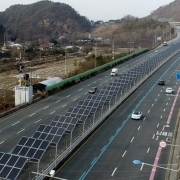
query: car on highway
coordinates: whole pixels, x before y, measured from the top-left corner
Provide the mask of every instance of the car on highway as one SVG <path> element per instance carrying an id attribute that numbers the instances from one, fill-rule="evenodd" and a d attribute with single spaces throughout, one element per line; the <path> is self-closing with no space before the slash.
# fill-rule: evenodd
<path id="1" fill-rule="evenodd" d="M 142 116 L 142 112 L 140 111 L 134 111 L 131 115 L 131 119 L 140 120 Z"/>
<path id="2" fill-rule="evenodd" d="M 89 91 L 90 94 L 95 94 L 97 90 L 97 87 L 91 87 L 91 89 Z"/>
<path id="3" fill-rule="evenodd" d="M 171 94 L 175 91 L 170 87 L 167 87 L 165 91 L 167 94 Z"/>
<path id="4" fill-rule="evenodd" d="M 164 80 L 160 80 L 158 83 L 158 85 L 165 85 L 165 81 Z"/>

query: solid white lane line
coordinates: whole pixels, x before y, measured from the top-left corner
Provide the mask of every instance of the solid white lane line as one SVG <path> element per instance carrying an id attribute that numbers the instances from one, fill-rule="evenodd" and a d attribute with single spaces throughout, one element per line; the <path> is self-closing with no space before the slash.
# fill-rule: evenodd
<path id="1" fill-rule="evenodd" d="M 17 134 L 18 134 L 25 130 L 25 129 L 20 130 L 22 131 L 17 132 Z"/>
<path id="2" fill-rule="evenodd" d="M 132 142 L 134 139 L 134 137 L 133 137 L 130 142 Z"/>
<path id="3" fill-rule="evenodd" d="M 36 114 L 34 113 L 30 115 L 28 116 L 30 117 L 34 115 Z"/>
<path id="4" fill-rule="evenodd" d="M 43 119 L 40 119 L 35 122 L 36 123 L 37 123 Z"/>
<path id="5" fill-rule="evenodd" d="M 124 157 L 127 151 L 125 151 L 122 156 L 123 157 Z"/>
<path id="6" fill-rule="evenodd" d="M 11 125 L 13 126 L 19 123 L 21 121 L 19 121 L 13 124 Z"/>
<path id="7" fill-rule="evenodd" d="M 117 167 L 116 167 L 111 175 L 112 176 L 113 176 L 117 169 Z"/>

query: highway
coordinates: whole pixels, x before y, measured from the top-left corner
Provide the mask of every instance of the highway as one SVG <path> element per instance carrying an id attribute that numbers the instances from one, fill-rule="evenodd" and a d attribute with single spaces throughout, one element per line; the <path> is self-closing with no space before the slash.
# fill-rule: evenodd
<path id="1" fill-rule="evenodd" d="M 74 170 L 60 170 L 60 176 L 72 175 L 71 177 L 67 177 L 67 179 L 72 179 L 86 178 L 97 177 L 94 179 L 108 179 L 105 177 L 110 176 L 108 172 L 113 173 L 112 179 L 119 171 L 114 171 L 117 165 L 122 168 L 122 163 L 120 160 L 120 156 L 124 155 L 126 160 L 128 154 L 126 149 L 134 144 L 133 148 L 142 149 L 138 145 L 142 142 L 143 148 L 150 143 L 146 143 L 146 138 L 143 133 L 139 133 L 144 128 L 140 127 L 141 123 L 149 122 L 148 118 L 148 114 L 152 115 L 149 110 L 149 101 L 152 101 L 152 98 L 158 102 L 156 99 L 160 99 L 164 102 L 165 98 L 170 98 L 169 105 L 165 105 L 166 108 L 170 107 L 173 101 L 174 96 L 171 97 L 163 96 L 154 97 L 155 92 L 163 87 L 156 87 L 157 81 L 163 74 L 165 72 L 164 76 L 169 74 L 170 70 L 166 72 L 169 67 L 174 68 L 178 65 L 168 62 L 154 75 L 145 83 L 120 107 L 120 113 L 119 109 L 98 132 L 89 141 L 77 154 L 84 150 L 85 152 L 80 154 L 78 159 L 76 167 L 79 171 L 74 174 L 70 172 Z M 79 101 L 85 99 L 88 95 L 88 91 L 90 87 L 95 86 L 99 89 L 111 82 L 115 77 L 110 76 L 110 70 L 107 71 L 78 84 L 55 95 L 49 97 L 39 102 L 17 112 L 0 120 L 0 146 L 1 152 L 11 153 L 13 149 L 22 136 L 31 137 L 39 126 L 41 124 L 49 124 L 55 115 L 58 114 L 63 115 L 67 110 L 70 107 L 76 106 Z M 136 66 L 148 58 L 154 56 L 156 52 L 152 51 L 124 63 L 118 66 L 119 72 L 124 73 L 134 66 Z M 128 117 L 134 108 L 136 107 L 140 108 L 145 114 L 144 121 L 129 121 Z M 95 173 L 95 175 L 88 165 L 92 163 L 94 169 L 100 161 L 101 157 L 104 160 L 103 156 L 109 151 L 111 153 L 107 155 L 108 159 L 101 162 L 100 167 L 104 169 L 104 166 L 108 166 L 108 170 L 103 170 L 105 173 Z M 153 123 L 149 129 L 149 134 L 153 132 L 155 126 L 161 127 L 161 125 L 155 124 Z M 168 117 L 168 109 L 160 113 L 164 117 Z M 144 138 L 138 138 L 138 143 L 134 143 L 136 134 Z M 137 166 L 133 165 L 131 161 L 127 167 L 138 168 Z M 85 162 L 81 161 L 82 164 L 78 168 L 78 164 L 81 159 L 87 161 Z M 155 137 L 152 141 L 152 138 L 156 132 L 151 136 L 151 143 L 153 144 Z M 158 111 L 157 106 L 154 105 L 151 107 Z M 157 111 L 151 118 L 155 118 L 158 113 Z M 132 153 L 129 154 L 133 156 L 133 149 L 127 151 Z M 171 125 L 169 129 L 172 134 L 173 128 Z M 142 105 L 142 97 L 144 102 L 146 100 L 148 102 Z M 103 152 L 101 156 L 98 157 L 99 151 Z M 178 84 L 173 88 L 177 91 Z M 117 154 L 117 156 L 111 157 L 111 154 Z M 115 150 L 108 150 L 111 146 Z M 152 97 L 148 100 L 147 99 L 152 93 Z M 89 147 L 96 147 L 94 148 L 85 148 L 86 145 Z M 170 83 L 172 87 L 176 84 Z M 120 162 L 117 164 L 118 156 Z M 96 172 L 103 172 L 101 169 Z M 159 73 L 159 77 L 157 79 L 157 73 Z M 160 93 L 160 94 L 164 94 L 164 90 Z M 99 135 L 94 140 L 94 137 L 99 134 Z M 148 132 L 147 129 L 142 132 Z M 126 166 L 124 161 L 123 167 Z M 150 93 L 146 96 L 146 92 Z M 114 141 L 118 139 L 118 143 Z M 108 146 L 106 142 L 110 142 Z M 153 151 L 149 151 L 148 155 Z M 111 164 L 111 171 L 109 168 Z M 149 124 L 145 126 L 149 127 Z M 115 118 L 112 117 L 115 115 Z M 112 146 L 115 143 L 115 146 Z"/>
<path id="2" fill-rule="evenodd" d="M 180 103 L 178 98 L 179 96 L 179 88 L 180 82 L 175 79 L 175 70 L 179 70 L 180 66 L 180 54 L 177 54 L 155 73 L 124 102 L 124 103 L 108 120 L 83 146 L 58 172 L 55 176 L 67 179 L 80 179 L 78 180 L 87 179 L 122 179 L 145 180 L 150 178 L 157 180 L 163 180 L 165 176 L 166 171 L 157 167 L 153 177 L 152 167 L 146 165 L 142 166 L 133 164 L 133 160 L 141 160 L 141 161 L 152 165 L 157 163 L 165 167 L 168 162 L 168 157 L 170 149 L 170 146 L 164 149 L 159 149 L 159 140 L 164 140 L 171 144 L 172 139 Z M 141 121 L 131 120 L 130 115 L 135 108 L 143 112 L 144 116 Z M 175 91 L 173 96 L 167 96 L 165 93 L 165 87 L 173 87 Z M 166 86 L 158 86 L 157 83 L 160 78 L 166 81 Z M 158 163 L 154 160 L 158 158 Z M 160 150 L 160 155 L 157 154 Z"/>

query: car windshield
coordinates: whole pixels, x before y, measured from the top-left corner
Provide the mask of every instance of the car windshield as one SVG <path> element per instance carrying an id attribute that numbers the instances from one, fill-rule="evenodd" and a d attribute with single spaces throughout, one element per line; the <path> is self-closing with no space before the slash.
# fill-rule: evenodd
<path id="1" fill-rule="evenodd" d="M 132 114 L 138 115 L 141 113 L 139 112 L 135 112 Z"/>

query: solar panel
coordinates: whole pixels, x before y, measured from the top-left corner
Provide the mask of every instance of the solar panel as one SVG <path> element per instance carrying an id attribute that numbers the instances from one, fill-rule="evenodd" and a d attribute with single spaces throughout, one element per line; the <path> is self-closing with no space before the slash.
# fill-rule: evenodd
<path id="1" fill-rule="evenodd" d="M 33 136 L 33 138 L 37 138 L 38 139 L 50 141 L 50 142 L 55 144 L 59 143 L 59 142 L 61 139 L 65 131 L 65 129 L 60 127 L 55 127 L 51 125 L 47 125 L 41 124 Z M 41 148 L 39 149 L 44 149 L 45 146 L 43 145 L 39 147 Z"/>
<path id="2" fill-rule="evenodd" d="M 78 119 L 76 118 L 62 115 L 58 117 L 60 118 L 59 119 L 55 119 L 55 118 L 51 121 L 50 125 L 58 127 L 63 128 L 68 132 L 72 132 L 74 129 L 78 121 Z"/>
<path id="3" fill-rule="evenodd" d="M 19 155 L 25 157 L 32 159 L 40 160 L 44 153 L 48 147 L 49 143 L 49 141 L 33 138 L 23 137 L 21 139 L 13 150 L 12 153 L 13 154 Z M 39 153 L 40 151 L 41 153 L 41 154 Z M 37 154 L 38 152 L 38 156 Z"/>
<path id="4" fill-rule="evenodd" d="M 20 173 L 25 165 L 27 161 L 27 158 L 18 156 L 16 155 L 9 154 L 3 153 L 1 151 L 0 156 L 0 178 L 4 179 L 15 180 L 17 179 Z"/>

